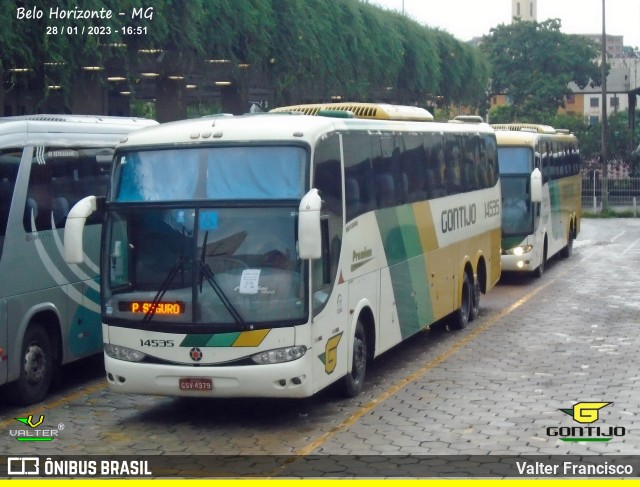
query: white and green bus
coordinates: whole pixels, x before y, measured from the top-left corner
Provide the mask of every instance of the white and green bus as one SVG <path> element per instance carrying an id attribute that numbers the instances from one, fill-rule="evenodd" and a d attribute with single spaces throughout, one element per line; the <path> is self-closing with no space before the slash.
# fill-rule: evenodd
<path id="1" fill-rule="evenodd" d="M 252 397 L 306 397 L 339 380 L 348 396 L 360 393 L 368 361 L 443 317 L 451 315 L 453 327 L 463 328 L 478 312 L 479 292 L 488 292 L 500 277 L 500 192 L 495 135 L 488 125 L 433 123 L 430 113 L 420 109 L 374 105 L 350 105 L 353 113 L 366 106 L 371 119 L 335 117 L 348 113 L 335 107 L 323 116 L 283 113 L 212 117 L 164 124 L 137 132 L 116 148 L 110 191 L 104 203 L 89 197 L 73 209 L 64 234 L 68 261 L 82 260 L 81 236 L 84 219 L 101 207 L 105 213 L 101 269 L 103 331 L 107 380 L 114 392 L 181 396 Z"/>
<path id="2" fill-rule="evenodd" d="M 564 257 L 570 257 L 574 240 L 580 231 L 581 205 L 581 183 L 580 168 L 581 164 L 577 138 L 565 130 L 557 130 L 550 126 L 533 124 L 494 124 L 498 144 L 500 175 L 502 190 L 502 271 L 532 272 L 539 277 L 543 275 L 547 260 L 559 253 Z"/>
<path id="3" fill-rule="evenodd" d="M 69 209 L 83 197 L 93 194 L 105 194 L 115 146 L 128 132 L 157 122 L 132 118 L 60 115 L 35 115 L 0 118 L 0 384 L 4 385 L 0 393 L 5 400 L 20 404 L 31 404 L 43 399 L 59 366 L 100 351 L 102 347 L 98 279 L 100 223 L 95 217 L 87 222 L 87 257 L 83 265 L 67 265 L 63 259 L 62 242 L 63 230 Z"/>

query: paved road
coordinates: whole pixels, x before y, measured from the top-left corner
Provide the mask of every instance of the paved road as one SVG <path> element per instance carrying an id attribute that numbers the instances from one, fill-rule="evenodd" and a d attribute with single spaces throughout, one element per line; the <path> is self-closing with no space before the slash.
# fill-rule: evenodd
<path id="1" fill-rule="evenodd" d="M 25 410 L 0 406 L 0 446 L 11 454 L 64 455 L 89 454 L 156 455 L 160 454 L 225 455 L 546 455 L 640 454 L 640 333 L 640 219 L 590 220 L 585 219 L 571 259 L 551 261 L 543 278 L 504 276 L 499 285 L 483 299 L 480 317 L 463 331 L 432 330 L 421 333 L 376 360 L 370 369 L 364 392 L 357 399 L 343 400 L 331 389 L 307 400 L 196 400 L 111 394 L 106 387 L 98 361 L 90 361 L 69 369 L 70 380 L 45 403 Z M 614 427 L 611 441 L 568 441 L 552 434 L 572 426 L 585 426 L 561 411 L 581 402 L 612 403 L 600 409 L 597 424 L 605 433 Z M 45 424 L 60 429 L 56 441 L 35 444 L 16 442 L 9 432 L 17 427 L 14 417 L 45 415 Z"/>

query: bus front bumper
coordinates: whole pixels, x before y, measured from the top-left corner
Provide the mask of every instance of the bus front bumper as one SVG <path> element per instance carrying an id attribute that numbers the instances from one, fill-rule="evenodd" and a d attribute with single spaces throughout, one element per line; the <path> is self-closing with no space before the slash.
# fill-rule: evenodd
<path id="1" fill-rule="evenodd" d="M 112 358 L 105 354 L 105 365 L 107 380 L 112 391 L 120 393 L 192 397 L 307 397 L 313 394 L 311 375 L 311 355 L 309 351 L 298 360 L 276 364 L 236 366 L 202 366 L 198 367 L 179 365 L 164 365 L 128 362 Z"/>

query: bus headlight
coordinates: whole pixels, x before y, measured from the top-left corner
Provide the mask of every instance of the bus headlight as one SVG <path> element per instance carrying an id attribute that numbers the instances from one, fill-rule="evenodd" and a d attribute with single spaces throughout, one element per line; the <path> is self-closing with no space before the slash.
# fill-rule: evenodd
<path id="1" fill-rule="evenodd" d="M 104 349 L 105 353 L 110 357 L 115 359 L 132 362 L 139 362 L 143 360 L 147 355 L 141 352 L 131 349 L 117 345 L 109 344 L 105 344 Z"/>
<path id="2" fill-rule="evenodd" d="M 272 364 L 286 362 L 296 360 L 300 358 L 305 354 L 307 349 L 306 346 L 300 345 L 302 346 L 296 346 L 281 348 L 265 351 L 252 355 L 251 358 L 256 364 Z"/>
<path id="3" fill-rule="evenodd" d="M 532 245 L 522 245 L 524 246 L 520 246 L 512 248 L 506 251 L 507 254 L 515 255 L 516 256 L 520 256 L 531 251 L 533 247 Z"/>

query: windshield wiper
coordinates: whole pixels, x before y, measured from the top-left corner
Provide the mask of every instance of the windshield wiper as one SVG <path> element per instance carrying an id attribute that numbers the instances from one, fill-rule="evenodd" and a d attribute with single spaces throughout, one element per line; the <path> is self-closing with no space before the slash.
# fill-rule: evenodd
<path id="1" fill-rule="evenodd" d="M 160 302 L 177 274 L 184 264 L 185 259 L 184 256 L 179 256 L 176 262 L 167 275 L 157 292 L 152 301 L 151 305 L 149 309 L 144 316 L 141 322 L 146 322 L 150 321 L 153 317 L 155 315 L 158 303 Z"/>
<path id="2" fill-rule="evenodd" d="M 222 303 L 225 307 L 236 323 L 238 325 L 245 326 L 246 322 L 238 311 L 228 298 L 218 283 L 211 268 L 203 261 L 199 259 L 198 263 L 199 263 L 202 274 L 219 298 Z"/>

